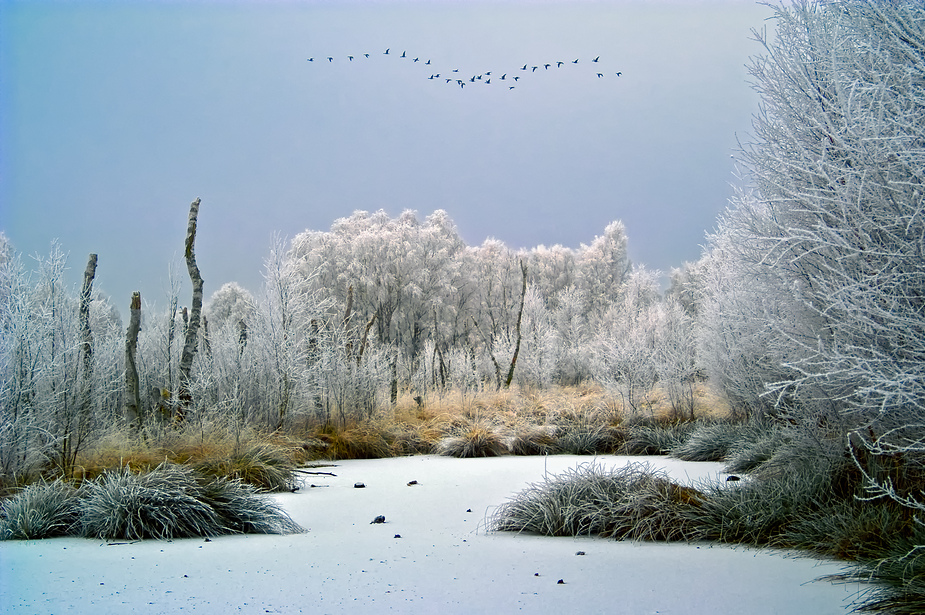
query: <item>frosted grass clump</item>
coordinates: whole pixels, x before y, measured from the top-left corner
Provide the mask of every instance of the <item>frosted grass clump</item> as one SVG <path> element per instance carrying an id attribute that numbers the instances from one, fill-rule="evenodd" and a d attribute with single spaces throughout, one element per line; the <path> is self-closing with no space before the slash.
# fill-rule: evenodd
<path id="1" fill-rule="evenodd" d="M 79 507 L 78 490 L 61 480 L 50 482 L 39 482 L 26 487 L 15 496 L 0 503 L 0 540 L 26 540 L 47 538 L 72 534 L 78 521 Z"/>
<path id="2" fill-rule="evenodd" d="M 648 464 L 629 464 L 620 469 L 605 470 L 594 463 L 581 465 L 560 475 L 548 477 L 544 482 L 534 484 L 497 509 L 491 519 L 491 528 L 496 531 L 532 532 L 543 535 L 565 536 L 597 535 L 619 539 L 648 540 L 691 540 L 699 537 L 697 530 L 688 520 L 685 511 L 700 504 L 702 494 L 695 489 L 672 483 L 665 473 L 653 470 Z"/>
<path id="3" fill-rule="evenodd" d="M 164 462 L 148 474 L 134 474 L 127 466 L 115 471 L 105 473 L 97 480 L 87 485 L 87 493 L 81 504 L 80 532 L 83 536 L 107 539 L 138 540 L 148 538 L 162 539 L 197 536 L 214 536 L 228 532 L 217 513 L 203 498 L 203 490 L 191 469 Z"/>

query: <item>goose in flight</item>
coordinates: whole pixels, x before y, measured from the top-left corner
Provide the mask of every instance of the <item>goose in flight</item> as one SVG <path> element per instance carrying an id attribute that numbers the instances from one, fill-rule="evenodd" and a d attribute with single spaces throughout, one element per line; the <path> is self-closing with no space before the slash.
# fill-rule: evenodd
<path id="1" fill-rule="evenodd" d="M 559 61 L 556 62 L 557 68 L 560 68 L 564 63 L 565 62 Z"/>
<path id="2" fill-rule="evenodd" d="M 515 89 L 515 86 L 509 86 L 509 90 L 511 90 Z"/>
<path id="3" fill-rule="evenodd" d="M 536 69 L 537 71 L 538 66 L 533 66 L 531 72 L 535 72 Z"/>
<path id="4" fill-rule="evenodd" d="M 406 57 L 406 53 L 404 50 L 401 56 L 399 57 L 404 58 Z"/>
<path id="5" fill-rule="evenodd" d="M 369 53 L 364 53 L 364 56 L 367 58 L 369 58 Z"/>
<path id="6" fill-rule="evenodd" d="M 618 72 L 617 71 L 616 76 L 622 76 L 622 72 Z"/>
<path id="7" fill-rule="evenodd" d="M 506 73 L 504 74 L 500 77 L 501 80 L 505 80 L 506 76 Z"/>
<path id="8" fill-rule="evenodd" d="M 329 62 L 332 62 L 333 61 L 333 57 L 328 57 L 327 60 L 328 58 Z"/>
<path id="9" fill-rule="evenodd" d="M 515 82 L 519 80 L 520 77 L 519 76 L 515 76 L 512 78 L 516 81 Z"/>
<path id="10" fill-rule="evenodd" d="M 571 62 L 577 64 L 579 61 L 579 59 L 576 59 Z"/>
<path id="11" fill-rule="evenodd" d="M 526 64 L 520 69 L 523 70 L 525 71 L 527 69 L 527 65 Z"/>
<path id="12" fill-rule="evenodd" d="M 313 56 L 312 58 L 308 58 L 308 60 L 306 61 L 313 62 Z"/>
<path id="13" fill-rule="evenodd" d="M 348 54 L 348 59 L 349 61 L 353 61 L 354 57 L 355 56 L 349 55 Z"/>
<path id="14" fill-rule="evenodd" d="M 603 74 L 601 73 L 596 73 L 598 78 L 602 78 L 603 76 Z"/>
<path id="15" fill-rule="evenodd" d="M 592 62 L 596 62 L 595 63 L 599 61 L 600 56 L 595 57 L 592 61 Z"/>
<path id="16" fill-rule="evenodd" d="M 425 65 L 429 65 L 431 64 L 431 60 L 429 59 L 428 59 L 425 64 Z"/>
<path id="17" fill-rule="evenodd" d="M 384 53 L 384 55 L 388 55 L 390 50 L 390 48 L 387 48 Z"/>

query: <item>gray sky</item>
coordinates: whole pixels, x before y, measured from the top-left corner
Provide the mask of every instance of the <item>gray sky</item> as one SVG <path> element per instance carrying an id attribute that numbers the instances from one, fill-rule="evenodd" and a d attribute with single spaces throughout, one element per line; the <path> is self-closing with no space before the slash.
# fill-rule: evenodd
<path id="1" fill-rule="evenodd" d="M 418 211 L 421 219 L 437 208 L 447 210 L 470 246 L 494 236 L 512 247 L 589 243 L 614 218 L 626 222 L 633 262 L 664 270 L 695 258 L 730 194 L 736 138 L 746 138 L 757 103 L 744 64 L 760 50 L 749 29 L 763 27 L 771 9 L 749 1 L 349 2 L 0 2 L 0 228 L 23 255 L 47 254 L 53 238 L 70 254 L 71 280 L 76 285 L 90 251 L 100 254 L 96 284 L 124 312 L 133 289 L 163 308 L 169 263 L 178 263 L 181 279 L 187 279 L 181 259 L 189 201 L 202 197 L 196 252 L 208 296 L 229 280 L 257 292 L 273 233 L 289 238 L 306 229 L 327 230 L 333 221 L 357 210 Z M 467 79 L 465 89 L 443 78 Z"/>

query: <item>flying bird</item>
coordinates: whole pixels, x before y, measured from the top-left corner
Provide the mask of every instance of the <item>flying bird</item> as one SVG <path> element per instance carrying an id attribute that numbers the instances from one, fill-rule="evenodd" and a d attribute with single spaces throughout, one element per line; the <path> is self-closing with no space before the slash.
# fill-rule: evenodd
<path id="1" fill-rule="evenodd" d="M 368 53 L 364 53 L 364 56 L 367 58 L 369 58 L 369 54 Z"/>
<path id="2" fill-rule="evenodd" d="M 599 61 L 600 56 L 595 57 L 592 61 L 592 62 L 596 62 L 595 63 Z"/>
<path id="3" fill-rule="evenodd" d="M 579 61 L 579 59 L 576 59 L 571 62 L 577 64 Z"/>
<path id="4" fill-rule="evenodd" d="M 415 62 L 415 63 L 419 61 L 419 58 L 415 58 L 414 57 L 413 62 Z"/>
<path id="5" fill-rule="evenodd" d="M 506 76 L 506 73 L 504 74 L 500 77 L 501 80 L 505 80 Z"/>
<path id="6" fill-rule="evenodd" d="M 353 61 L 354 57 L 355 56 L 349 55 L 348 54 L 348 59 L 349 61 Z"/>
<path id="7" fill-rule="evenodd" d="M 388 55 L 390 50 L 390 48 L 387 48 L 384 53 L 384 55 Z"/>
<path id="8" fill-rule="evenodd" d="M 509 90 L 511 90 L 515 89 L 515 86 L 509 86 Z"/>
<path id="9" fill-rule="evenodd" d="M 489 84 L 490 84 L 490 77 L 489 79 L 485 81 L 486 85 Z"/>
<path id="10" fill-rule="evenodd" d="M 333 60 L 333 58 L 331 57 L 326 58 L 330 61 L 328 62 L 332 62 Z"/>
<path id="11" fill-rule="evenodd" d="M 598 78 L 602 78 L 603 76 L 603 74 L 601 73 L 596 73 Z"/>
<path id="12" fill-rule="evenodd" d="M 512 78 L 516 81 L 518 81 L 520 77 L 519 76 L 515 76 Z"/>
<path id="13" fill-rule="evenodd" d="M 308 58 L 308 60 L 306 61 L 313 62 L 313 58 Z"/>
<path id="14" fill-rule="evenodd" d="M 538 66 L 533 66 L 531 72 L 535 72 L 536 69 L 537 71 Z"/>
<path id="15" fill-rule="evenodd" d="M 527 65 L 526 64 L 520 69 L 523 70 L 525 71 L 527 69 Z"/>
<path id="16" fill-rule="evenodd" d="M 616 76 L 622 76 L 622 72 L 618 72 L 617 71 Z"/>
<path id="17" fill-rule="evenodd" d="M 404 58 L 406 57 L 406 53 L 404 50 L 401 56 L 399 57 Z"/>
<path id="18" fill-rule="evenodd" d="M 558 61 L 555 63 L 557 64 L 557 68 L 560 68 L 561 66 L 564 62 Z"/>
<path id="19" fill-rule="evenodd" d="M 548 69 L 551 65 L 552 64 L 546 63 L 545 65 L 544 63 L 544 67 L 547 71 Z"/>
<path id="20" fill-rule="evenodd" d="M 425 64 L 425 65 L 429 65 L 431 64 L 431 60 L 428 59 Z"/>

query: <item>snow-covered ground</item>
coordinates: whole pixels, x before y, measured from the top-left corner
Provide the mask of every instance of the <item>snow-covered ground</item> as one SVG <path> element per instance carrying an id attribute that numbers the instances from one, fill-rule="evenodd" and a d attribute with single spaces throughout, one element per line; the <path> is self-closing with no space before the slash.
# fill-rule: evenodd
<path id="1" fill-rule="evenodd" d="M 112 544 L 80 538 L 0 542 L 0 611 L 7 614 L 90 613 L 96 615 L 133 613 L 411 613 L 468 614 L 488 613 L 677 614 L 845 614 L 858 586 L 814 580 L 840 571 L 843 565 L 768 551 L 701 544 L 658 544 L 623 542 L 594 538 L 556 538 L 486 532 L 486 518 L 498 506 L 530 483 L 590 460 L 586 457 L 566 456 L 472 459 L 420 456 L 390 459 L 346 461 L 316 471 L 330 471 L 337 476 L 306 476 L 304 490 L 274 496 L 308 533 L 290 536 L 254 535 Z M 612 467 L 645 460 L 683 481 L 720 480 L 720 464 L 682 462 L 665 458 L 598 457 L 595 462 Z M 381 514 L 386 523 L 370 523 Z"/>

